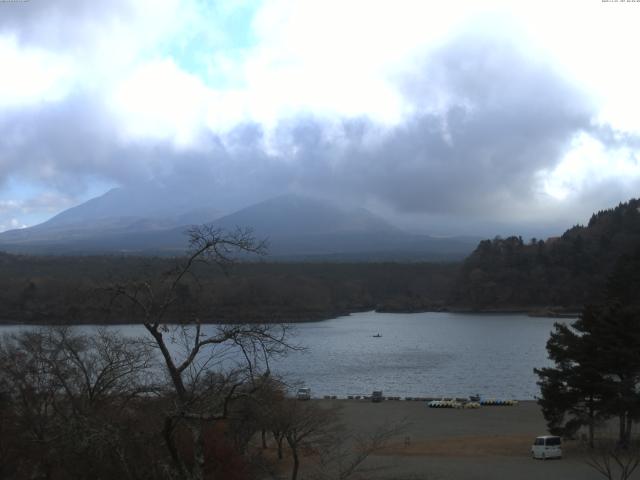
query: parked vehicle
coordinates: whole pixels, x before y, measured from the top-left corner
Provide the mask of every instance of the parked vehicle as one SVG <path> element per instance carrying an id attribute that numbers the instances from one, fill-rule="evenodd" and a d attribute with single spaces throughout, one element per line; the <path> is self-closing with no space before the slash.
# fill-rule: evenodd
<path id="1" fill-rule="evenodd" d="M 306 387 L 302 388 L 299 388 L 297 392 L 296 398 L 299 400 L 310 400 L 311 398 L 311 392 L 310 388 Z"/>
<path id="2" fill-rule="evenodd" d="M 382 402 L 384 398 L 383 396 L 383 392 L 381 391 L 373 391 L 371 397 L 371 401 L 374 402 Z"/>
<path id="3" fill-rule="evenodd" d="M 557 436 L 538 436 L 534 441 L 534 443 L 531 448 L 531 452 L 532 458 L 537 459 L 560 458 L 562 457 L 561 442 L 561 438 Z"/>

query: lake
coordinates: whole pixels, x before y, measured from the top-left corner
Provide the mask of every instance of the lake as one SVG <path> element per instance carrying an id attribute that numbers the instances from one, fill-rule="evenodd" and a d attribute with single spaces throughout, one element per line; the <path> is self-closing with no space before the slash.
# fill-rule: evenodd
<path id="1" fill-rule="evenodd" d="M 401 314 L 366 312 L 321 322 L 296 325 L 296 341 L 309 347 L 306 352 L 293 354 L 278 364 L 276 370 L 288 377 L 302 380 L 318 395 L 332 394 L 341 396 L 383 390 L 386 395 L 411 396 L 465 396 L 476 393 L 489 397 L 532 399 L 539 393 L 533 368 L 549 365 L 545 345 L 556 319 L 507 314 L 469 314 L 435 313 Z M 372 337 L 379 333 L 381 338 Z"/>
<path id="2" fill-rule="evenodd" d="M 312 389 L 313 396 L 334 395 L 340 396 L 370 394 L 372 390 L 383 390 L 385 395 L 430 397 L 451 396 L 463 397 L 477 393 L 485 397 L 501 398 L 532 399 L 539 393 L 533 368 L 549 365 L 545 345 L 555 321 L 571 321 L 533 317 L 517 314 L 459 314 L 439 312 L 408 314 L 364 312 L 325 321 L 294 324 L 292 342 L 307 348 L 302 352 L 295 352 L 272 363 L 272 371 L 285 376 L 290 383 L 301 382 Z M 140 325 L 113 326 L 128 335 L 142 335 L 145 331 Z M 2 326 L 0 332 L 13 331 L 27 327 L 13 326 Z"/>

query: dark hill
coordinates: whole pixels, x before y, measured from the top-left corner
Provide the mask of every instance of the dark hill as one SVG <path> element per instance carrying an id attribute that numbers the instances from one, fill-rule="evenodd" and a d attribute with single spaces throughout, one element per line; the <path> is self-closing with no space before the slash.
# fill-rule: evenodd
<path id="1" fill-rule="evenodd" d="M 614 208 L 594 213 L 587 226 L 577 225 L 568 230 L 560 237 L 526 243 L 520 237 L 498 238 L 482 241 L 471 255 L 465 260 L 451 298 L 451 303 L 465 308 L 506 310 L 511 309 L 559 307 L 567 309 L 579 309 L 586 303 L 598 301 L 605 292 L 608 278 L 623 257 L 633 255 L 640 247 L 640 200 L 633 199 Z"/>

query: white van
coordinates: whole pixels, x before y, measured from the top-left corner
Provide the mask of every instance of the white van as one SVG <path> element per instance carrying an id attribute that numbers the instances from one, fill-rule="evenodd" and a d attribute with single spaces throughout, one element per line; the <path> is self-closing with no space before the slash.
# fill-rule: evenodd
<path id="1" fill-rule="evenodd" d="M 299 388 L 295 397 L 299 400 L 310 400 L 311 398 L 311 389 L 307 387 L 303 387 L 305 388 Z"/>
<path id="2" fill-rule="evenodd" d="M 532 458 L 537 459 L 558 458 L 562 458 L 561 439 L 557 436 L 540 436 L 535 439 L 531 449 Z"/>

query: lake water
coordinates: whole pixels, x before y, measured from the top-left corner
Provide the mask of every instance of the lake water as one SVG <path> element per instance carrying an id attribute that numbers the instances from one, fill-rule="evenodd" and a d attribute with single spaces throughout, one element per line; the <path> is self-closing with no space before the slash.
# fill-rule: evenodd
<path id="1" fill-rule="evenodd" d="M 549 365 L 545 345 L 556 319 L 529 317 L 525 315 L 463 314 L 440 313 L 398 314 L 366 312 L 326 321 L 297 325 L 297 342 L 310 346 L 306 352 L 293 354 L 279 364 L 276 369 L 288 377 L 304 381 L 314 393 L 340 395 L 369 393 L 373 390 L 383 390 L 386 395 L 411 396 L 467 396 L 476 392 L 488 397 L 531 399 L 539 393 L 533 368 Z M 372 337 L 379 332 L 380 338 Z"/>
<path id="2" fill-rule="evenodd" d="M 383 390 L 385 395 L 434 397 L 447 396 L 466 396 L 477 393 L 485 397 L 525 399 L 532 399 L 539 393 L 533 368 L 549 365 L 545 345 L 556 319 L 531 317 L 512 314 L 477 314 L 429 313 L 407 314 L 364 312 L 320 322 L 295 324 L 293 343 L 306 347 L 306 351 L 293 353 L 272 363 L 272 371 L 286 377 L 291 383 L 302 382 L 312 389 L 313 396 L 334 395 L 370 394 L 371 390 Z M 115 326 L 127 335 L 144 335 L 144 329 L 139 325 Z M 7 332 L 26 327 L 0 326 L 0 332 Z"/>

